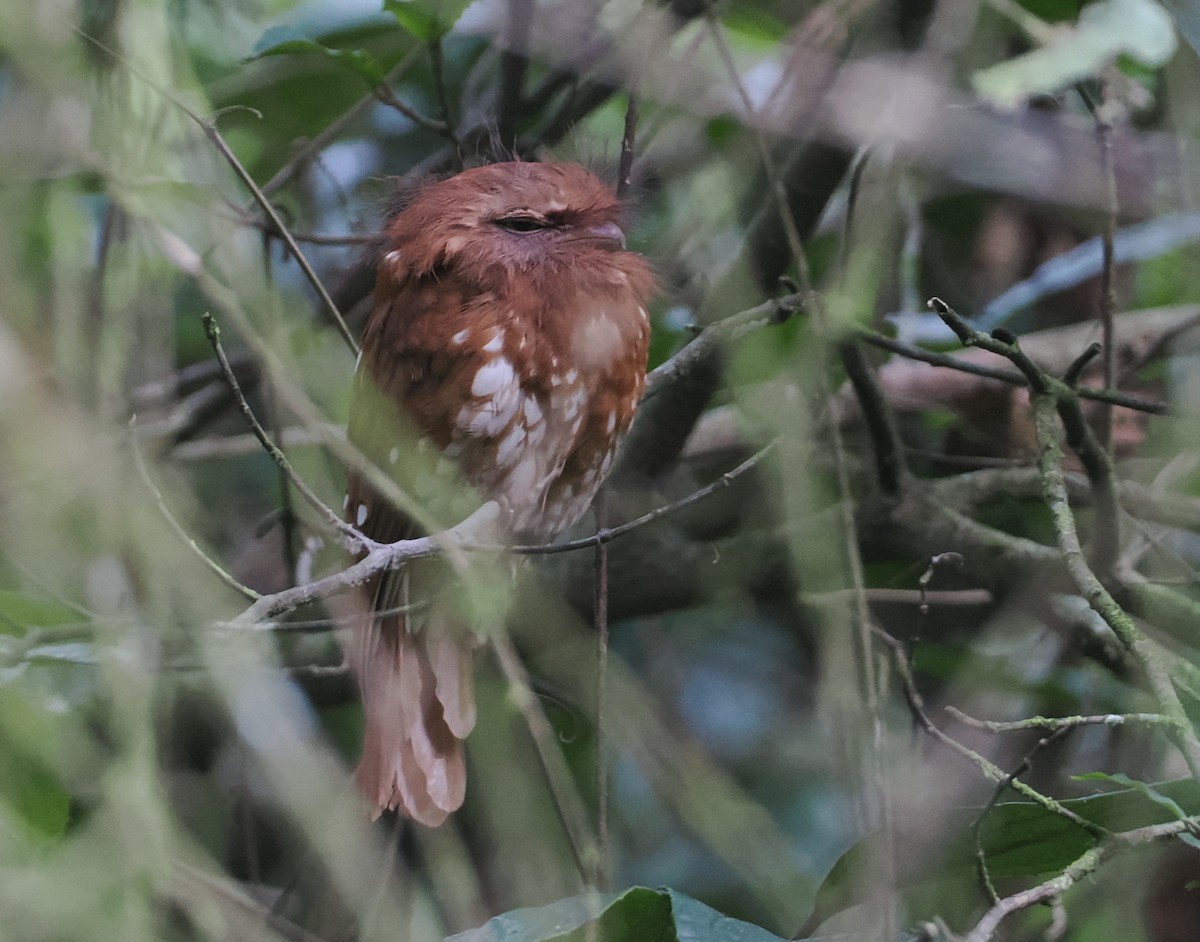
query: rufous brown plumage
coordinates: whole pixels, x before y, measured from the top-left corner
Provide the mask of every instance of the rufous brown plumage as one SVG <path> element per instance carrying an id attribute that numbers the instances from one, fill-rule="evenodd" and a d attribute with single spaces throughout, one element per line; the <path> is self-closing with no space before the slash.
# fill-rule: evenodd
<path id="1" fill-rule="evenodd" d="M 643 390 L 650 328 L 646 306 L 655 281 L 643 257 L 625 250 L 619 203 L 599 179 L 578 165 L 513 162 L 480 167 L 422 187 L 390 222 L 355 382 L 348 436 L 379 468 L 395 477 L 442 525 L 454 524 L 483 501 L 496 502 L 501 538 L 519 543 L 551 541 L 585 513 L 610 467 Z M 465 783 L 462 743 L 475 722 L 469 630 L 445 598 L 446 571 L 414 562 L 365 586 L 359 599 L 364 613 L 348 639 L 348 654 L 363 696 L 366 727 L 357 783 L 376 810 L 396 809 L 426 825 L 438 825 L 463 802 Z M 417 533 L 409 517 L 384 502 L 360 474 L 354 474 L 347 489 L 347 519 L 376 542 L 392 542 Z M 445 483 L 457 476 L 459 500 L 448 498 Z"/>

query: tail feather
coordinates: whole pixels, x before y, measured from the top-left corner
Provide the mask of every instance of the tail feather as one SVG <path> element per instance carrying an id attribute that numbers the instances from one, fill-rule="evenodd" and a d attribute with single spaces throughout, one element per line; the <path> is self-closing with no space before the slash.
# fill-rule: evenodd
<path id="1" fill-rule="evenodd" d="M 475 723 L 471 648 L 465 642 L 446 638 L 437 625 L 427 622 L 419 632 L 409 632 L 401 616 L 378 617 L 364 614 L 360 627 L 353 632 L 351 663 L 355 665 L 363 700 L 366 725 L 363 752 L 356 776 L 361 793 L 374 806 L 376 818 L 381 811 L 397 809 L 425 826 L 438 826 L 464 802 L 466 774 L 462 741 Z"/>
<path id="2" fill-rule="evenodd" d="M 455 737 L 464 740 L 474 727 L 476 719 L 473 679 L 473 659 L 470 648 L 461 642 L 446 638 L 431 637 L 428 643 L 428 651 L 435 681 L 435 694 L 441 706 L 446 724 Z"/>

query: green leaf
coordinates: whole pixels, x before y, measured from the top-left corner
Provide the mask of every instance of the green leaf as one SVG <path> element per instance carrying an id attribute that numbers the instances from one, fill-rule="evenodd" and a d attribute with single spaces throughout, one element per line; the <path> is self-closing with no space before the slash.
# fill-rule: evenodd
<path id="1" fill-rule="evenodd" d="M 374 56 L 362 49 L 339 48 L 329 47 L 301 33 L 293 27 L 283 26 L 267 30 L 256 44 L 252 58 L 303 53 L 317 53 L 352 70 L 372 86 L 382 82 L 387 71 Z"/>
<path id="2" fill-rule="evenodd" d="M 1166 64 L 1178 45 L 1171 17 L 1156 0 L 1101 0 L 1082 9 L 1075 27 L 1064 28 L 1056 39 L 1039 49 L 976 73 L 973 80 L 976 92 L 1000 106 L 1013 107 L 1033 94 L 1056 92 L 1075 82 L 1096 74 L 1103 66 L 1125 54 L 1142 65 L 1153 67 Z"/>
<path id="3" fill-rule="evenodd" d="M 779 938 L 755 925 L 727 917 L 696 900 L 672 890 L 634 887 L 618 895 L 595 894 L 569 898 L 543 907 L 517 910 L 497 916 L 479 928 L 453 936 L 446 942 L 584 942 L 590 938 L 600 942 L 763 942 L 780 942 Z"/>
<path id="4" fill-rule="evenodd" d="M 54 767 L 53 753 L 63 741 L 64 717 L 36 708 L 28 697 L 10 690 L 0 690 L 0 753 L 7 758 L 0 765 L 0 819 L 19 826 L 20 837 L 31 847 L 63 835 L 69 822 L 70 800 Z"/>
<path id="5" fill-rule="evenodd" d="M 1094 772 L 1075 776 L 1075 780 L 1084 781 L 1105 781 L 1138 791 L 1149 799 L 1159 804 L 1173 814 L 1177 821 L 1187 817 L 1187 813 L 1183 809 L 1175 800 L 1147 783 L 1133 779 L 1122 773 L 1111 774 L 1100 772 Z"/>
<path id="6" fill-rule="evenodd" d="M 1095 845 L 1090 833 L 1061 815 L 1028 801 L 997 804 L 985 818 L 980 837 L 992 878 L 1031 877 L 1057 872 Z M 978 809 L 962 809 L 942 815 L 937 822 L 917 822 L 894 836 L 894 846 L 906 848 L 896 863 L 899 884 L 909 886 L 938 881 L 960 881 L 963 893 L 977 892 L 975 849 L 971 835 Z M 1060 805 L 1090 822 L 1112 831 L 1124 831 L 1200 813 L 1200 783 L 1189 778 L 1150 786 L 1129 780 L 1130 788 L 1089 797 L 1060 801 Z M 881 833 L 872 833 L 858 842 L 839 858 L 818 891 L 810 924 L 818 924 L 838 912 L 862 902 L 871 881 L 863 880 L 888 846 Z M 949 840 L 947 835 L 960 835 L 957 841 Z"/>
<path id="7" fill-rule="evenodd" d="M 452 29 L 461 14 L 468 4 L 469 0 L 450 0 L 446 2 L 423 0 L 383 0 L 383 9 L 394 16 L 401 26 L 419 40 L 428 43 L 438 40 Z"/>
<path id="8" fill-rule="evenodd" d="M 0 590 L 0 633 L 23 635 L 33 628 L 52 627 L 77 624 L 82 620 L 79 615 L 61 603 L 33 598 L 15 590 Z"/>

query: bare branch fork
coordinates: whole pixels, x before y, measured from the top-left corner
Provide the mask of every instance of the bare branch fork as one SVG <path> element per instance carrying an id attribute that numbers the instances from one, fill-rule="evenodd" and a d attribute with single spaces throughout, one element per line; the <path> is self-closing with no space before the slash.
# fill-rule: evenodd
<path id="1" fill-rule="evenodd" d="M 871 345 L 906 358 L 939 366 L 1017 386 L 1026 385 L 1026 378 L 1018 371 L 987 366 L 966 361 L 946 354 L 924 349 L 864 328 L 860 328 L 855 331 L 856 336 Z M 1074 390 L 1079 397 L 1156 415 L 1165 415 L 1170 413 L 1170 407 L 1163 402 L 1109 388 L 1096 388 L 1081 386 Z"/>
<path id="2" fill-rule="evenodd" d="M 1200 779 L 1200 739 L 1184 710 L 1173 681 L 1157 649 L 1110 594 L 1084 554 L 1070 506 L 1058 435 L 1060 419 L 1069 443 L 1081 459 L 1098 499 L 1099 540 L 1102 544 L 1097 554 L 1103 572 L 1109 567 L 1115 549 L 1118 508 L 1108 454 L 1099 446 L 1079 411 L 1078 399 L 1069 383 L 1047 375 L 1022 352 L 1014 336 L 1003 330 L 991 336 L 973 329 L 943 301 L 934 297 L 929 304 L 966 345 L 975 345 L 1008 358 L 1027 378 L 1031 391 L 1038 448 L 1038 466 L 1042 481 L 1043 499 L 1050 510 L 1062 557 L 1074 583 L 1091 608 L 1105 621 L 1128 653 L 1138 662 L 1163 715 L 1171 721 L 1170 733 L 1194 777 Z M 1068 380 L 1077 376 L 1085 362 L 1100 352 L 1093 347 L 1086 350 L 1067 373 Z"/>
<path id="3" fill-rule="evenodd" d="M 507 552 L 517 555 L 546 555 L 579 550 L 603 545 L 697 502 L 727 487 L 762 461 L 775 446 L 772 442 L 712 483 L 670 504 L 662 506 L 620 526 L 601 529 L 589 536 L 558 544 L 505 546 L 473 542 L 469 537 L 470 518 L 458 527 L 435 536 L 404 540 L 390 544 L 370 544 L 366 557 L 348 568 L 319 580 L 262 597 L 229 624 L 237 626 L 249 626 L 358 586 L 382 572 L 398 568 L 411 560 L 436 555 L 451 547 L 464 552 Z"/>
<path id="4" fill-rule="evenodd" d="M 1041 903 L 1051 902 L 1096 871 L 1103 862 L 1118 854 L 1147 844 L 1172 840 L 1195 831 L 1200 825 L 1200 817 L 1194 816 L 1160 824 L 1152 825 L 1111 835 L 1108 839 L 1086 851 L 1054 877 L 1036 886 L 997 900 L 964 938 L 962 942 L 986 942 L 992 938 L 1002 921 L 1008 916 Z"/>

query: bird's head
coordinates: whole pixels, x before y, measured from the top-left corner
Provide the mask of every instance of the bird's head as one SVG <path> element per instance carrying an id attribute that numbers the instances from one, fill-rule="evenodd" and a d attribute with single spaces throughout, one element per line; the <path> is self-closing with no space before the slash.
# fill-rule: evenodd
<path id="1" fill-rule="evenodd" d="M 460 273 L 485 279 L 489 270 L 526 271 L 535 268 L 564 269 L 583 263 L 604 263 L 606 254 L 624 255 L 625 237 L 621 222 L 621 204 L 601 180 L 578 164 L 509 162 L 478 167 L 420 188 L 389 226 L 389 242 L 395 253 L 393 261 L 418 277 L 448 266 Z"/>

